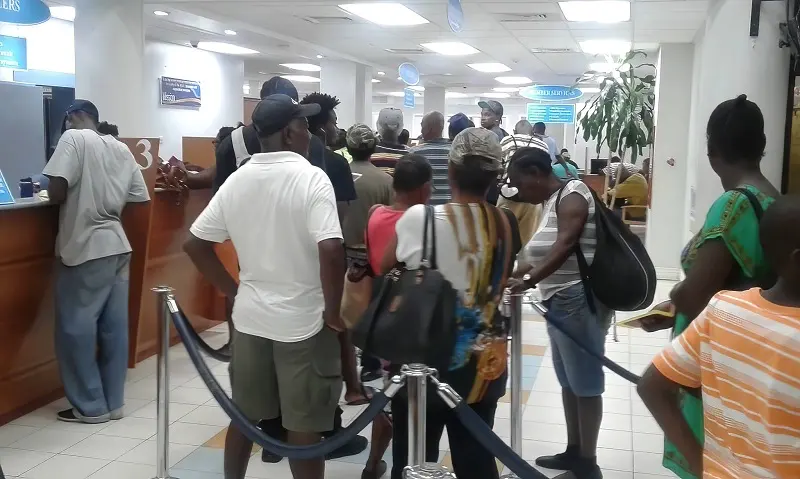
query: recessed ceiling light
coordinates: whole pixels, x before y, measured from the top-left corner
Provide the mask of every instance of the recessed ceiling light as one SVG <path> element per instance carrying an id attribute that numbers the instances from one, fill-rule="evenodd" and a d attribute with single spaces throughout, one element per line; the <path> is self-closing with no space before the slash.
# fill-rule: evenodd
<path id="1" fill-rule="evenodd" d="M 579 90 L 585 94 L 599 93 L 600 92 L 600 88 L 596 87 L 578 87 Z"/>
<path id="2" fill-rule="evenodd" d="M 603 62 L 599 63 L 589 63 L 589 70 L 604 73 L 610 72 L 619 66 L 619 64 L 608 62 Z"/>
<path id="3" fill-rule="evenodd" d="M 52 17 L 55 18 L 67 21 L 74 21 L 75 17 L 75 8 L 71 6 L 50 6 L 50 12 Z"/>
<path id="4" fill-rule="evenodd" d="M 472 64 L 468 64 L 467 66 L 477 71 L 487 73 L 500 73 L 509 71 L 512 69 L 507 66 L 501 63 L 476 63 Z"/>
<path id="5" fill-rule="evenodd" d="M 630 21 L 630 2 L 623 0 L 595 0 L 589 1 L 579 0 L 577 1 L 567 1 L 559 2 L 559 5 L 567 21 L 580 22 L 614 23 Z"/>
<path id="6" fill-rule="evenodd" d="M 470 95 L 460 92 L 454 92 L 446 91 L 445 93 L 445 97 L 448 98 L 465 98 L 470 96 Z"/>
<path id="7" fill-rule="evenodd" d="M 316 56 L 317 59 L 321 59 L 325 57 L 324 56 L 319 54 L 317 55 Z"/>
<path id="8" fill-rule="evenodd" d="M 280 64 L 280 66 L 295 70 L 310 72 L 316 72 L 321 71 L 321 67 L 317 65 L 306 63 L 287 63 L 283 64 Z"/>
<path id="9" fill-rule="evenodd" d="M 415 12 L 403 5 L 398 3 L 360 3 L 358 4 L 345 4 L 339 5 L 339 8 L 373 23 L 386 26 L 404 26 L 417 25 L 429 23 L 429 21 Z"/>
<path id="10" fill-rule="evenodd" d="M 224 32 L 226 35 L 234 36 L 237 35 L 237 32 L 233 30 L 228 29 L 224 30 Z"/>
<path id="11" fill-rule="evenodd" d="M 385 94 L 393 97 L 403 97 L 405 96 L 404 92 L 389 92 Z"/>
<path id="12" fill-rule="evenodd" d="M 154 15 L 159 16 L 168 16 L 169 14 L 169 13 L 164 11 L 158 10 L 157 10 L 153 12 Z"/>
<path id="13" fill-rule="evenodd" d="M 627 53 L 631 48 L 631 42 L 622 40 L 613 40 L 601 39 L 599 40 L 587 40 L 579 43 L 581 49 L 584 53 L 591 54 L 600 54 L 621 55 Z"/>
<path id="14" fill-rule="evenodd" d="M 421 92 L 425 91 L 425 87 L 423 86 L 415 85 L 417 86 L 408 86 L 407 88 L 412 90 L 414 91 Z"/>
<path id="15" fill-rule="evenodd" d="M 220 42 L 199 42 L 196 48 L 208 51 L 225 54 L 244 55 L 255 54 L 260 52 L 248 48 L 228 43 Z"/>
<path id="16" fill-rule="evenodd" d="M 382 71 L 378 71 L 377 74 L 381 76 L 385 75 L 385 72 Z"/>
<path id="17" fill-rule="evenodd" d="M 381 81 L 377 79 L 372 79 L 371 82 L 374 83 L 380 83 Z"/>
<path id="18" fill-rule="evenodd" d="M 521 85 L 528 84 L 534 82 L 530 78 L 522 76 L 502 76 L 500 77 L 496 77 L 495 80 L 501 83 L 509 85 Z"/>
<path id="19" fill-rule="evenodd" d="M 304 83 L 320 83 L 320 78 L 304 75 L 281 75 L 281 77 L 293 82 Z"/>
<path id="20" fill-rule="evenodd" d="M 484 93 L 480 94 L 481 97 L 490 98 L 500 99 L 505 98 L 509 98 L 510 94 L 506 93 L 494 92 L 486 92 L 488 93 Z"/>
<path id="21" fill-rule="evenodd" d="M 480 51 L 471 46 L 461 42 L 434 42 L 432 43 L 424 43 L 420 45 L 438 54 L 450 56 L 458 56 L 469 55 L 477 53 Z"/>
<path id="22" fill-rule="evenodd" d="M 519 92 L 520 88 L 516 87 L 496 87 L 492 89 L 494 92 L 507 93 L 515 93 Z"/>

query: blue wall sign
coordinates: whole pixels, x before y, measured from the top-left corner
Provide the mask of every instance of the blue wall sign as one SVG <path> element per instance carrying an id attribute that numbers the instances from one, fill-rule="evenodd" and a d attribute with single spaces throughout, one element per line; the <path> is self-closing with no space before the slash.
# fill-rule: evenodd
<path id="1" fill-rule="evenodd" d="M 201 90 L 200 83 L 196 81 L 178 79 L 167 77 L 161 77 L 160 81 L 161 89 L 161 105 L 197 109 L 201 108 Z"/>
<path id="2" fill-rule="evenodd" d="M 0 22 L 22 25 L 34 25 L 42 23 L 50 19 L 50 8 L 40 0 L 0 0 Z"/>
<path id="3" fill-rule="evenodd" d="M 558 101 L 560 102 L 574 100 L 579 98 L 584 94 L 581 90 L 567 86 L 551 85 L 535 85 L 522 88 L 519 92 L 520 96 L 528 99 L 542 101 Z"/>
<path id="4" fill-rule="evenodd" d="M 453 32 L 458 33 L 462 31 L 464 24 L 464 15 L 460 0 L 448 0 L 447 12 L 448 22 L 450 27 Z"/>
<path id="5" fill-rule="evenodd" d="M 420 79 L 420 75 L 418 70 L 413 64 L 407 63 L 402 63 L 398 68 L 398 73 L 401 80 L 407 85 L 414 86 L 419 84 Z"/>
<path id="6" fill-rule="evenodd" d="M 22 38 L 0 35 L 0 68 L 9 68 L 23 70 L 27 70 L 27 48 L 26 39 Z"/>
<path id="7" fill-rule="evenodd" d="M 0 205 L 14 204 L 15 200 L 11 192 L 1 171 L 0 172 Z"/>
<path id="8" fill-rule="evenodd" d="M 527 120 L 532 123 L 543 122 L 546 124 L 570 124 L 574 123 L 575 115 L 575 104 L 554 105 L 548 104 L 529 103 L 527 106 Z"/>
<path id="9" fill-rule="evenodd" d="M 414 108 L 415 106 L 415 92 L 409 88 L 405 88 L 404 91 L 404 107 L 410 108 Z"/>

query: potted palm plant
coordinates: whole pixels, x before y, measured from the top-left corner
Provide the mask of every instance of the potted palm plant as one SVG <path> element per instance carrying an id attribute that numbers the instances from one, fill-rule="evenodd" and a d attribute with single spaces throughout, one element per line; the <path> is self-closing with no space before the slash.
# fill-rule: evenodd
<path id="1" fill-rule="evenodd" d="M 654 141 L 654 130 L 655 74 L 649 73 L 643 76 L 637 76 L 636 70 L 655 70 L 655 65 L 648 63 L 633 63 L 638 56 L 648 56 L 644 51 L 631 51 L 608 72 L 586 71 L 576 82 L 581 84 L 600 83 L 599 94 L 586 104 L 577 115 L 576 136 L 582 134 L 584 141 L 596 140 L 596 151 L 598 155 L 605 144 L 612 152 L 624 160 L 629 151 L 629 161 L 634 164 L 645 148 L 651 146 Z"/>

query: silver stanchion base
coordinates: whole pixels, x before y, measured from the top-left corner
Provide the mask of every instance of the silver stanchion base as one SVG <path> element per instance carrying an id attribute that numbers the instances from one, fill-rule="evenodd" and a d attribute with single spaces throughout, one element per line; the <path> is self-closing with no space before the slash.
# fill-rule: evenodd
<path id="1" fill-rule="evenodd" d="M 520 479 L 513 473 L 511 473 L 506 475 L 500 476 L 500 479 Z"/>
<path id="2" fill-rule="evenodd" d="M 420 466 L 408 466 L 403 470 L 403 479 L 456 479 L 454 474 L 448 471 L 446 467 L 439 464 L 431 463 L 427 463 Z"/>

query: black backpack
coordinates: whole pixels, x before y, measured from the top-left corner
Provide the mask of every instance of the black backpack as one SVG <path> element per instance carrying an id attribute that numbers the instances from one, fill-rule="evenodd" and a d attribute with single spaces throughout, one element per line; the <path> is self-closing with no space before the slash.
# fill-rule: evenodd
<path id="1" fill-rule="evenodd" d="M 653 301 L 657 282 L 655 268 L 640 238 L 633 233 L 628 226 L 601 201 L 594 190 L 590 189 L 595 203 L 596 247 L 594 258 L 591 265 L 588 264 L 578 244 L 575 251 L 580 271 L 590 308 L 594 310 L 592 295 L 601 303 L 610 309 L 617 311 L 637 311 L 649 307 Z M 557 208 L 566 184 L 559 192 L 556 204 Z"/>

